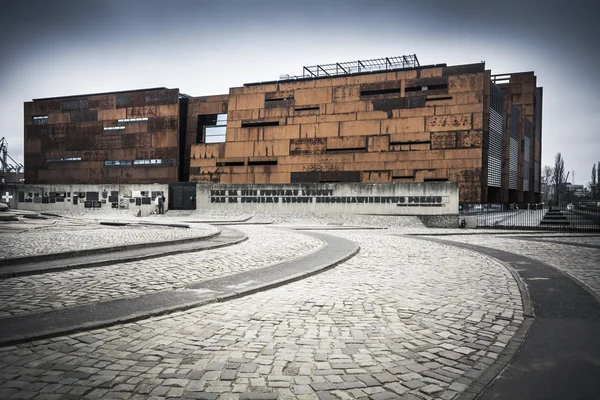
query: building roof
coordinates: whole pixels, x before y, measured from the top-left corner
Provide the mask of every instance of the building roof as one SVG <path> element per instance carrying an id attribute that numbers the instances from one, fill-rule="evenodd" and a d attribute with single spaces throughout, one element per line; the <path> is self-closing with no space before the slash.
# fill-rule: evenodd
<path id="1" fill-rule="evenodd" d="M 127 93 L 131 93 L 148 91 L 165 90 L 179 90 L 177 89 L 171 89 L 164 87 L 154 87 L 156 88 L 137 89 L 133 90 L 119 91 L 107 92 L 87 94 L 73 95 L 68 96 L 54 97 L 33 99 L 33 102 L 38 101 L 59 100 L 86 97 L 106 95 L 120 94 Z"/>

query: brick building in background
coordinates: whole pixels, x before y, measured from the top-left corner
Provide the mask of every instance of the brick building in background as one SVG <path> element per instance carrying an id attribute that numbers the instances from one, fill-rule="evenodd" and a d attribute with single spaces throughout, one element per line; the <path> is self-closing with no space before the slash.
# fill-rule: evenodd
<path id="1" fill-rule="evenodd" d="M 269 184 L 339 182 L 409 182 L 458 181 L 461 202 L 538 202 L 540 194 L 542 88 L 537 88 L 534 72 L 493 76 L 483 63 L 454 66 L 438 65 L 420 66 L 416 55 L 305 67 L 301 77 L 282 76 L 278 81 L 253 83 L 231 89 L 228 95 L 193 97 L 181 94 L 177 89 L 155 89 L 107 94 L 36 100 L 25 104 L 25 154 L 27 183 L 111 183 L 130 180 L 142 183 L 183 181 L 246 184 Z"/>

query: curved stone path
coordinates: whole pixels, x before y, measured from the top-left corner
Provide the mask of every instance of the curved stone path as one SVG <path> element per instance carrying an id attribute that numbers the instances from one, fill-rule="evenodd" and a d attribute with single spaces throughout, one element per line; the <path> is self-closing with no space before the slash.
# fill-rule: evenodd
<path id="1" fill-rule="evenodd" d="M 476 235 L 470 236 L 455 235 L 457 236 L 444 236 L 443 239 L 464 243 L 484 246 L 495 249 L 507 251 L 525 256 L 534 258 L 551 266 L 571 276 L 577 280 L 600 298 L 600 249 L 592 247 L 588 248 L 577 246 L 572 246 L 565 243 L 556 243 L 556 241 L 571 242 L 575 245 L 581 243 L 596 246 L 600 245 L 600 236 L 581 237 L 571 238 L 567 235 L 555 236 L 544 236 L 532 235 L 537 240 L 529 240 L 525 237 L 512 238 L 508 236 L 500 235 L 493 237 Z"/>
<path id="2" fill-rule="evenodd" d="M 195 225 L 189 229 L 160 226 L 142 225 L 131 225 L 123 227 L 113 227 L 97 224 L 99 223 L 82 225 L 79 221 L 45 220 L 27 224 L 19 224 L 19 227 L 24 226 L 28 229 L 17 233 L 11 231 L 7 232 L 0 232 L 0 258 L 8 259 L 12 258 L 61 253 L 75 249 L 79 251 L 123 246 L 144 243 L 162 243 L 177 240 L 201 237 L 216 233 L 218 228 L 208 225 Z"/>
<path id="3" fill-rule="evenodd" d="M 51 395 L 68 394 L 82 398 L 211 398 L 232 399 L 257 398 L 304 399 L 327 398 L 454 398 L 494 362 L 524 319 L 518 285 L 503 265 L 477 253 L 411 239 L 394 237 L 378 231 L 326 231 L 361 245 L 360 254 L 331 270 L 294 283 L 239 299 L 114 327 L 8 347 L 0 348 L 0 396 L 26 396 L 32 392 Z"/>
<path id="4" fill-rule="evenodd" d="M 238 228 L 249 236 L 249 240 L 231 247 L 196 253 L 187 253 L 93 268 L 68 270 L 41 275 L 11 278 L 0 281 L 0 318 L 41 312 L 124 298 L 129 298 L 149 293 L 182 288 L 190 284 L 235 274 L 240 272 L 262 268 L 311 253 L 325 245 L 321 240 L 299 233 L 252 226 Z"/>

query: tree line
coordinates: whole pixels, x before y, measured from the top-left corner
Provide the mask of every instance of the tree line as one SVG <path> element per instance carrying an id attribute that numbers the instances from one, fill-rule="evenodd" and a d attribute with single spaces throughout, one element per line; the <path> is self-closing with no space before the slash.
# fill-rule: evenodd
<path id="1" fill-rule="evenodd" d="M 577 200 L 573 192 L 568 191 L 567 186 L 568 174 L 565 169 L 565 160 L 560 152 L 556 154 L 553 166 L 544 166 L 541 177 L 542 181 L 542 193 L 544 201 L 552 205 L 563 205 L 569 202 L 573 202 Z M 591 179 L 584 191 L 583 196 L 579 199 L 600 200 L 600 161 L 596 164 L 592 164 Z"/>

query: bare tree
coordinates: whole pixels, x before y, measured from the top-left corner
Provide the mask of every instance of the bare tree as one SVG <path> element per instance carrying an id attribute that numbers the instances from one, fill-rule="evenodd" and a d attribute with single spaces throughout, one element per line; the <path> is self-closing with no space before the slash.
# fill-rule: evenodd
<path id="1" fill-rule="evenodd" d="M 565 189 L 566 178 L 565 174 L 564 159 L 560 152 L 556 154 L 555 159 L 553 171 L 552 182 L 554 186 L 554 195 L 556 204 L 560 206 L 560 203 L 564 193 Z"/>
<path id="2" fill-rule="evenodd" d="M 542 179 L 542 190 L 544 202 L 548 203 L 550 200 L 550 195 L 552 186 L 552 182 L 553 170 L 550 166 L 544 166 L 541 179 Z"/>
<path id="3" fill-rule="evenodd" d="M 591 176 L 590 189 L 592 199 L 596 199 L 597 183 L 597 177 L 596 164 L 593 164 L 592 169 Z"/>

